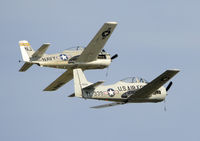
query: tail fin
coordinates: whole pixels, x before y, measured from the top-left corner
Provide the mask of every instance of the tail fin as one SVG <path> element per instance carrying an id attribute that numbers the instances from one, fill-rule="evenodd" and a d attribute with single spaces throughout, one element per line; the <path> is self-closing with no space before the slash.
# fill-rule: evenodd
<path id="1" fill-rule="evenodd" d="M 20 41 L 19 42 L 20 48 L 23 60 L 23 61 L 28 62 L 29 62 L 31 57 L 34 53 L 35 52 L 31 47 L 28 41 L 24 40 Z"/>
<path id="2" fill-rule="evenodd" d="M 88 82 L 82 70 L 80 69 L 74 69 L 73 72 L 74 77 L 74 81 L 75 95 L 77 97 L 82 97 L 82 89 L 92 84 L 93 83 Z"/>

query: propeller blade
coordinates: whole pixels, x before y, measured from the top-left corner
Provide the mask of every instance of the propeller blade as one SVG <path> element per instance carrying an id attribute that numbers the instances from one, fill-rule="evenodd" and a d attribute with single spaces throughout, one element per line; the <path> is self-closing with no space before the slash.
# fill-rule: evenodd
<path id="1" fill-rule="evenodd" d="M 164 111 L 166 112 L 167 111 L 166 100 L 165 98 L 164 103 Z"/>
<path id="2" fill-rule="evenodd" d="M 166 91 L 168 91 L 172 85 L 173 84 L 171 80 L 170 82 L 166 88 Z"/>
<path id="3" fill-rule="evenodd" d="M 116 54 L 112 56 L 111 59 L 112 60 L 118 57 L 118 54 Z"/>

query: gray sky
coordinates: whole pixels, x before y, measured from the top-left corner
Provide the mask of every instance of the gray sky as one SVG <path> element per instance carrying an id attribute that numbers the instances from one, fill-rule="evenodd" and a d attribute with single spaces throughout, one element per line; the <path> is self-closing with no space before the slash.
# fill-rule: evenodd
<path id="1" fill-rule="evenodd" d="M 85 140 L 108 141 L 113 140 L 117 141 L 126 140 L 160 140 L 164 141 L 173 140 L 199 140 L 200 136 L 199 132 L 200 106 L 199 84 L 200 76 L 199 58 L 200 50 L 200 21 L 199 17 L 200 9 L 200 2 L 193 0 L 170 0 L 166 1 L 156 0 L 139 0 L 141 1 L 129 0 L 120 1 L 112 0 L 75 0 L 71 1 L 67 0 L 44 0 L 40 1 L 34 0 L 0 0 L 0 30 L 1 52 L 0 58 L 1 68 L 0 119 L 0 140 L 5 141 L 11 141 L 15 140 L 24 141 L 47 141 Z M 34 66 L 24 73 L 17 72 L 23 64 L 18 62 L 21 57 L 20 50 L 18 44 L 18 40 L 28 40 L 34 49 L 38 49 L 42 43 L 49 42 L 52 44 L 46 53 L 51 53 L 58 52 L 73 46 L 81 45 L 86 46 L 102 25 L 108 21 L 117 21 L 118 25 L 105 47 L 106 51 L 112 54 L 118 53 L 119 57 L 114 61 L 109 68 L 109 76 L 106 78 L 106 69 L 102 70 L 98 70 L 86 71 L 86 75 L 89 81 L 95 82 L 99 80 L 105 80 L 107 85 L 129 76 L 141 76 L 150 81 L 167 69 L 176 68 L 182 70 L 173 80 L 174 84 L 170 90 L 167 99 L 167 112 L 164 112 L 164 103 L 150 104 L 129 104 L 122 106 L 118 106 L 111 108 L 97 110 L 91 109 L 88 107 L 106 103 L 106 102 L 91 100 L 85 100 L 77 98 L 68 98 L 67 96 L 74 92 L 73 81 L 54 92 L 43 92 L 42 90 L 65 71 L 64 70 L 45 68 Z"/>

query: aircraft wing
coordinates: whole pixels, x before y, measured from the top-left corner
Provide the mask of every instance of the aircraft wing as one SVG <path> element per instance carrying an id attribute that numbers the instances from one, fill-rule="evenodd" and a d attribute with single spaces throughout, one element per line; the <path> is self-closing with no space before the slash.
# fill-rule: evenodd
<path id="1" fill-rule="evenodd" d="M 155 92 L 157 90 L 163 85 L 170 79 L 174 76 L 180 71 L 178 70 L 168 70 L 166 71 L 152 81 L 146 85 L 142 88 L 136 91 L 131 95 L 127 98 L 129 99 L 140 98 L 145 98 L 151 96 L 153 92 Z"/>
<path id="2" fill-rule="evenodd" d="M 100 53 L 104 46 L 107 41 L 111 35 L 117 24 L 116 22 L 106 22 L 108 23 L 104 23 L 104 24 L 95 36 L 84 50 L 80 56 L 79 57 L 77 61 L 78 62 L 88 62 L 93 61 L 97 59 L 99 53 Z"/>
<path id="3" fill-rule="evenodd" d="M 69 69 L 60 76 L 53 82 L 47 87 L 43 90 L 45 91 L 55 91 L 56 90 L 68 82 L 73 78 L 73 71 L 70 69 Z"/>
<path id="4" fill-rule="evenodd" d="M 97 106 L 92 107 L 90 108 L 95 108 L 96 109 L 109 107 L 119 105 L 125 104 L 125 102 L 113 102 L 115 103 L 111 103 Z"/>
<path id="5" fill-rule="evenodd" d="M 38 57 L 39 58 L 43 56 L 43 55 L 46 51 L 50 45 L 50 43 L 46 43 L 42 45 L 32 56 L 32 58 Z"/>

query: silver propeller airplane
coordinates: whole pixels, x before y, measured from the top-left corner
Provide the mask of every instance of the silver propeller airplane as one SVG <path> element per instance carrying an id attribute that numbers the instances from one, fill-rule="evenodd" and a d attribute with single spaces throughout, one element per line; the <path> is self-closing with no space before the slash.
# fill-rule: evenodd
<path id="1" fill-rule="evenodd" d="M 50 45 L 49 43 L 46 43 L 41 46 L 37 51 L 34 51 L 31 47 L 28 41 L 23 40 L 19 42 L 20 47 L 23 60 L 26 63 L 21 67 L 22 68 L 18 71 L 23 72 L 30 68 L 33 64 L 36 64 L 42 67 L 50 67 L 54 68 L 67 69 L 67 71 L 65 72 L 60 76 L 46 88 L 45 87 L 44 91 L 52 91 L 56 90 L 68 82 L 73 78 L 73 69 L 76 68 L 80 68 L 84 70 L 93 69 L 103 69 L 109 66 L 112 60 L 119 56 L 116 54 L 111 57 L 103 48 L 107 41 L 111 35 L 117 24 L 116 22 L 109 22 L 105 23 L 94 37 L 87 46 L 85 49 L 78 47 L 74 50 L 66 50 L 60 53 L 52 54 L 45 54 L 46 51 Z"/>
<path id="2" fill-rule="evenodd" d="M 74 80 L 74 85 L 75 93 L 70 95 L 69 97 L 78 97 L 88 99 L 92 99 L 109 101 L 113 101 L 113 103 L 111 103 L 103 105 L 91 107 L 92 108 L 103 108 L 118 105 L 129 103 L 142 103 L 149 102 L 153 103 L 160 102 L 166 99 L 167 92 L 173 83 L 171 81 L 166 88 L 163 85 L 180 71 L 178 70 L 167 70 L 159 76 L 150 82 L 148 83 L 145 79 L 136 77 L 130 77 L 122 80 L 112 85 L 108 85 L 106 86 L 102 85 L 103 81 L 99 81 L 95 83 L 88 82 L 82 70 L 80 69 L 75 69 L 73 70 Z"/>

